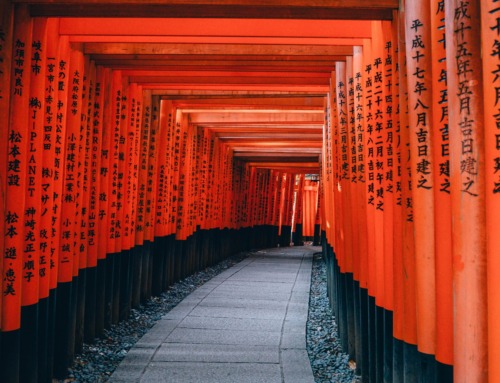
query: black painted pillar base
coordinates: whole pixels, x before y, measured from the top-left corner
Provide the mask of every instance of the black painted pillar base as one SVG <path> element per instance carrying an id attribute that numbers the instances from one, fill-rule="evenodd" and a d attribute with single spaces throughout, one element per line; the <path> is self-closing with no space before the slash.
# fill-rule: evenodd
<path id="1" fill-rule="evenodd" d="M 39 326 L 38 339 L 38 377 L 37 382 L 41 383 L 46 382 L 50 383 L 51 377 L 49 374 L 48 362 L 49 332 L 49 319 L 50 301 L 50 297 L 42 298 L 38 303 L 38 322 Z"/>
<path id="2" fill-rule="evenodd" d="M 36 383 L 38 379 L 38 331 L 38 304 L 34 304 L 29 306 L 23 306 L 21 309 L 21 348 L 20 361 L 21 365 L 20 376 L 20 381 L 28 383 Z"/>
<path id="3" fill-rule="evenodd" d="M 90 267 L 86 269 L 86 281 L 85 304 L 83 334 L 83 338 L 84 342 L 88 343 L 92 343 L 96 335 L 96 318 L 97 296 L 97 292 L 96 288 L 97 284 L 97 276 L 98 272 L 97 267 Z"/>
<path id="4" fill-rule="evenodd" d="M 19 376 L 21 364 L 20 359 L 20 354 L 21 330 L 15 330 L 13 331 L 2 332 L 2 341 L 0 355 L 0 382 L 5 383 L 19 383 L 20 376 Z"/>
<path id="5" fill-rule="evenodd" d="M 404 376 L 404 342 L 395 338 L 393 341 L 393 379 L 393 383 L 405 383 Z"/>
<path id="6" fill-rule="evenodd" d="M 106 300 L 107 276 L 107 259 L 100 259 L 97 261 L 96 276 L 96 292 L 95 299 L 96 303 L 95 322 L 95 336 L 98 337 L 102 335 L 104 331 L 105 325 Z"/>
<path id="7" fill-rule="evenodd" d="M 72 282 L 66 282 L 64 283 L 59 283 L 57 289 L 56 322 L 55 328 L 58 330 L 55 331 L 54 356 L 54 366 L 53 364 L 54 377 L 59 378 L 65 378 L 67 375 L 67 369 L 71 364 L 73 357 L 73 350 L 70 350 L 72 344 L 70 340 L 75 334 L 70 331 L 72 330 L 71 321 L 71 305 L 72 291 L 74 287 Z"/>

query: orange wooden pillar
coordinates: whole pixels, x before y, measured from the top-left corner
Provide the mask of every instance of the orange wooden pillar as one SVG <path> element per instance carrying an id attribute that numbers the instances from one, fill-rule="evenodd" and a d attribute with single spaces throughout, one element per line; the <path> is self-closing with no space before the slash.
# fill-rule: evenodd
<path id="1" fill-rule="evenodd" d="M 500 316 L 500 302 L 498 298 L 500 293 L 500 259 L 499 255 L 500 239 L 497 233 L 500 222 L 500 217 L 498 213 L 500 209 L 500 134 L 499 97 L 500 81 L 497 75 L 499 50 L 498 45 L 500 31 L 498 23 L 500 16 L 500 9 L 494 1 L 481 1 L 481 7 L 483 76 L 484 87 L 485 147 L 486 238 L 488 288 L 487 292 L 488 300 L 488 382 L 492 383 L 500 380 L 500 330 L 498 323 Z"/>
<path id="2" fill-rule="evenodd" d="M 453 272 L 452 249 L 452 233 L 450 183 L 450 163 L 448 109 L 448 97 L 446 65 L 444 3 L 437 1 L 430 1 L 432 58 L 432 106 L 433 112 L 432 119 L 433 129 L 431 129 L 433 150 L 434 189 L 435 211 L 434 215 L 435 223 L 436 307 L 436 348 L 435 352 L 436 360 L 447 365 L 453 365 Z"/>
<path id="3" fill-rule="evenodd" d="M 148 164 L 151 128 L 152 106 L 151 90 L 144 90 L 142 101 L 142 120 L 139 141 L 139 161 L 137 191 L 136 221 L 135 242 L 138 247 L 137 255 L 138 257 L 137 265 L 138 273 L 138 289 L 133 291 L 132 306 L 137 307 L 143 299 L 147 290 L 147 282 L 149 254 L 149 247 L 146 235 L 146 207 L 148 184 Z"/>
<path id="4" fill-rule="evenodd" d="M 58 22 L 50 18 L 47 23 L 47 43 L 45 51 L 46 57 L 44 72 L 45 77 L 43 142 L 42 177 L 41 185 L 42 189 L 41 199 L 40 240 L 40 275 L 39 342 L 39 381 L 52 378 L 53 364 L 55 321 L 55 316 L 58 258 L 60 219 L 60 201 L 63 185 L 62 162 L 64 137 L 57 126 L 58 97 L 57 74 L 59 63 L 59 47 Z"/>
<path id="5" fill-rule="evenodd" d="M 373 173 L 370 182 L 373 186 L 372 196 L 373 200 L 371 201 L 374 211 L 374 218 L 375 272 L 375 276 L 376 290 L 375 299 L 377 307 L 385 307 L 385 268 L 386 264 L 385 259 L 384 236 L 384 210 L 385 180 L 384 167 L 385 155 L 384 150 L 385 120 L 384 111 L 385 107 L 384 88 L 384 65 L 383 61 L 384 49 L 384 45 L 382 27 L 382 23 L 374 20 L 372 23 L 371 69 L 372 89 L 371 107 L 371 125 L 366 129 L 371 131 L 368 141 L 372 141 L 371 146 L 368 150 L 370 160 L 369 167 Z"/>
<path id="6" fill-rule="evenodd" d="M 120 154 L 120 145 L 122 106 L 123 100 L 123 78 L 121 70 L 113 70 L 111 76 L 111 97 L 110 112 L 108 116 L 108 123 L 110 127 L 109 168 L 109 180 L 107 184 L 108 205 L 107 242 L 107 269 L 106 304 L 109 309 L 106 313 L 105 325 L 108 327 L 118 322 L 119 310 L 120 263 L 121 235 L 121 203 Z"/>
<path id="7" fill-rule="evenodd" d="M 32 50 L 30 59 L 31 73 L 29 96 L 29 104 L 28 153 L 26 169 L 27 181 L 24 215 L 24 228 L 23 271 L 21 325 L 21 364 L 20 381 L 33 382 L 38 380 L 39 315 L 40 283 L 40 237 L 41 228 L 40 224 L 42 211 L 41 200 L 42 190 L 41 186 L 42 180 L 43 137 L 41 133 L 44 125 L 44 113 L 45 79 L 44 72 L 46 60 L 45 50 L 47 43 L 47 20 L 41 17 L 33 22 Z"/>
<path id="8" fill-rule="evenodd" d="M 404 354 L 405 360 L 408 353 L 408 345 L 417 345 L 417 335 L 415 295 L 416 286 L 415 283 L 415 251 L 414 208 L 412 191 L 414 187 L 411 176 L 412 172 L 410 142 L 410 131 L 409 120 L 410 106 L 408 102 L 408 72 L 406 56 L 406 43 L 405 12 L 399 12 L 398 29 L 400 37 L 398 41 L 398 51 L 400 67 L 399 70 L 399 93 L 400 117 L 401 157 L 401 177 L 402 199 L 402 247 L 403 260 L 402 271 L 404 276 L 403 281 L 404 303 L 404 337 L 405 345 Z"/>
<path id="9" fill-rule="evenodd" d="M 430 354 L 435 354 L 436 330 L 435 260 L 434 237 L 434 197 L 433 190 L 435 186 L 433 165 L 431 128 L 433 115 L 432 104 L 432 65 L 430 12 L 429 3 L 419 4 L 407 1 L 406 8 L 406 46 L 408 85 L 408 94 L 410 138 L 412 173 L 412 188 L 415 227 L 416 293 L 418 349 L 421 353 Z"/>
<path id="10" fill-rule="evenodd" d="M 163 287 L 163 279 L 165 263 L 165 250 L 163 244 L 164 238 L 172 232 L 168 229 L 171 224 L 168 214 L 169 199 L 168 194 L 168 179 L 170 164 L 168 155 L 170 154 L 169 141 L 170 128 L 172 124 L 171 102 L 162 100 L 159 106 L 158 139 L 156 143 L 158 146 L 158 156 L 156 160 L 156 173 L 153 175 L 156 179 L 156 196 L 155 209 L 153 214 L 155 223 L 154 230 L 154 241 L 152 259 L 153 267 L 152 282 L 152 294 L 157 295 L 161 294 Z"/>
<path id="11" fill-rule="evenodd" d="M 63 157 L 63 188 L 61 198 L 61 215 L 60 252 L 58 274 L 58 290 L 56 328 L 61 329 L 57 333 L 55 348 L 54 375 L 64 377 L 67 369 L 74 358 L 78 287 L 79 253 L 77 246 L 79 230 L 76 226 L 77 208 L 77 202 L 79 190 L 78 177 L 79 148 L 80 142 L 81 102 L 83 82 L 84 64 L 82 53 L 75 49 L 70 50 L 70 60 L 63 60 L 63 49 L 69 49 L 61 46 L 61 61 L 64 67 L 68 66 L 67 71 L 67 83 L 57 87 L 60 89 L 59 100 L 64 107 L 59 110 L 66 131 L 65 150 Z"/>
<path id="12" fill-rule="evenodd" d="M 151 122 L 149 144 L 147 176 L 145 208 L 145 227 L 144 238 L 148 245 L 149 250 L 143 263 L 144 275 L 143 293 L 140 299 L 143 301 L 151 296 L 152 292 L 153 254 L 153 245 L 156 222 L 155 224 L 157 177 L 158 156 L 160 135 L 159 124 L 160 102 L 159 96 L 153 96 L 151 100 Z"/>
<path id="13" fill-rule="evenodd" d="M 10 87 L 10 83 L 12 59 L 13 27 L 14 16 L 12 4 L 4 1 L 0 6 L 0 33 L 2 37 L 0 40 L 0 125 L 6 127 L 9 125 Z M 0 193 L 0 216 L 6 217 L 7 210 L 6 201 L 7 179 L 7 173 L 8 133 L 9 129 L 0 129 L 0 154 Z M 2 254 L 0 261 L 0 275 L 3 281 L 4 273 L 5 241 L 5 237 L 3 234 L 0 238 L 0 254 Z M 2 345 L 3 291 L 3 283 L 0 282 L 1 289 L 0 298 L 0 360 L 2 357 Z M 1 220 L 0 225 L 0 233 L 6 233 L 6 224 L 5 220 Z"/>
<path id="14" fill-rule="evenodd" d="M 373 78 L 371 45 L 371 40 L 365 40 L 363 46 L 363 81 L 364 121 L 365 133 L 363 137 L 364 145 L 365 177 L 365 196 L 367 231 L 367 281 L 368 293 L 370 297 L 375 297 L 376 293 L 375 244 L 375 185 L 374 138 L 374 125 Z"/>
<path id="15" fill-rule="evenodd" d="M 111 70 L 100 67 L 98 70 L 98 80 L 102 94 L 102 104 L 99 105 L 102 114 L 101 119 L 100 130 L 101 144 L 99 174 L 99 184 L 100 186 L 98 204 L 98 223 L 100 230 L 97 240 L 98 250 L 98 272 L 97 283 L 96 336 L 101 335 L 105 327 L 110 325 L 110 312 L 108 309 L 108 302 L 110 305 L 112 278 L 112 270 L 108 264 L 112 261 L 107 257 L 108 235 L 108 229 L 111 197 L 108 192 L 108 186 L 111 176 L 110 172 L 111 162 L 111 118 L 113 101 L 111 96 L 112 76 Z"/>
<path id="16" fill-rule="evenodd" d="M 24 235 L 25 198 L 28 185 L 27 175 L 29 156 L 29 132 L 30 116 L 25 107 L 29 105 L 30 87 L 30 61 L 25 58 L 31 58 L 32 22 L 29 16 L 27 7 L 19 6 L 15 8 L 14 22 L 10 95 L 10 111 L 8 137 L 6 179 L 6 188 L 4 224 L 5 239 L 4 243 L 2 285 L 2 345 L 0 375 L 3 382 L 18 382 L 20 375 L 20 363 L 21 305 L 24 297 L 22 289 L 23 283 Z"/>
<path id="17" fill-rule="evenodd" d="M 384 227 L 384 307 L 387 311 L 384 313 L 389 315 L 393 310 L 394 275 L 393 270 L 394 259 L 393 255 L 394 221 L 395 190 L 394 179 L 395 168 L 394 161 L 394 147 L 397 143 L 395 136 L 397 130 L 395 121 L 396 115 L 396 105 L 394 101 L 393 90 L 396 86 L 394 82 L 395 62 L 395 51 L 396 37 L 393 33 L 392 22 L 382 22 L 383 49 L 381 71 L 383 78 L 382 82 L 383 90 L 382 96 L 384 100 L 382 112 L 383 116 L 383 130 L 382 137 L 384 142 L 383 147 L 383 162 L 384 193 L 383 197 Z M 387 331 L 392 333 L 392 323 L 389 324 Z M 389 320 L 385 323 L 393 321 Z"/>
<path id="18" fill-rule="evenodd" d="M 453 257 L 454 311 L 455 317 L 454 332 L 455 336 L 454 349 L 454 381 L 458 383 L 475 381 L 484 382 L 488 380 L 487 299 L 486 235 L 485 176 L 485 166 L 484 100 L 481 56 L 488 53 L 481 51 L 481 25 L 476 22 L 480 17 L 480 2 L 462 2 L 449 0 L 445 1 L 447 74 L 449 105 L 451 196 L 453 228 Z M 485 29 L 491 28 L 486 24 Z M 491 170 L 491 161 L 488 166 Z"/>
<path id="19" fill-rule="evenodd" d="M 352 276 L 355 280 L 359 280 L 359 266 L 360 268 L 359 257 L 360 253 L 359 248 L 358 230 L 359 224 L 359 214 L 357 201 L 358 191 L 356 143 L 355 111 L 354 108 L 354 80 L 353 57 L 346 57 L 346 64 L 345 89 L 346 114 L 347 144 L 347 154 L 348 170 L 346 183 L 348 187 L 347 202 L 349 206 L 349 210 L 351 241 Z"/>
<path id="20" fill-rule="evenodd" d="M 336 91 L 337 109 L 339 129 L 339 139 L 340 179 L 341 190 L 339 194 L 342 210 L 343 249 L 341 267 L 342 271 L 351 273 L 353 268 L 353 252 L 351 207 L 350 194 L 349 144 L 347 104 L 347 88 L 346 63 L 342 62 L 336 62 Z"/>
<path id="21" fill-rule="evenodd" d="M 101 229 L 99 214 L 99 204 L 101 189 L 100 177 L 102 146 L 102 130 L 104 99 L 103 86 L 104 74 L 102 66 L 95 68 L 95 78 L 90 80 L 88 92 L 92 99 L 88 106 L 87 121 L 90 130 L 89 145 L 89 170 L 88 177 L 89 187 L 87 240 L 88 251 L 87 272 L 87 286 L 85 307 L 84 334 L 84 341 L 90 342 L 96 337 L 98 322 L 102 323 L 99 319 L 98 313 L 101 311 L 102 293 L 105 278 L 102 272 L 102 262 L 99 255 L 99 240 Z"/>
<path id="22" fill-rule="evenodd" d="M 88 251 L 88 216 L 89 194 L 90 150 L 90 127 L 88 121 L 89 112 L 92 113 L 92 103 L 89 111 L 89 102 L 93 102 L 93 91 L 90 84 L 95 78 L 95 67 L 88 57 L 84 57 L 84 69 L 81 80 L 78 84 L 73 84 L 73 88 L 77 85 L 82 88 L 81 101 L 79 139 L 79 152 L 76 183 L 78 191 L 77 196 L 77 214 L 75 218 L 75 225 L 76 251 L 78 255 L 78 271 L 77 269 L 78 283 L 76 320 L 75 343 L 75 353 L 78 354 L 83 350 L 84 326 L 87 283 Z"/>
<path id="23" fill-rule="evenodd" d="M 393 50 L 393 67 L 392 80 L 393 86 L 392 90 L 394 119 L 393 123 L 394 127 L 394 150 L 393 163 L 394 169 L 393 174 L 394 178 L 393 183 L 394 196 L 393 213 L 393 282 L 394 286 L 393 291 L 393 335 L 395 339 L 393 350 L 393 360 L 399 364 L 394 366 L 393 376 L 399 379 L 398 368 L 402 366 L 401 360 L 402 355 L 401 350 L 402 343 L 397 342 L 404 340 L 404 288 L 403 265 L 403 240 L 402 227 L 403 221 L 402 172 L 402 151 L 406 148 L 403 148 L 401 140 L 401 132 L 402 126 L 401 115 L 406 112 L 401 102 L 400 93 L 400 84 L 401 66 L 399 50 L 399 43 L 398 38 L 393 38 L 392 44 Z M 392 34 L 398 36 L 399 26 L 398 14 L 395 12 L 392 25 Z"/>

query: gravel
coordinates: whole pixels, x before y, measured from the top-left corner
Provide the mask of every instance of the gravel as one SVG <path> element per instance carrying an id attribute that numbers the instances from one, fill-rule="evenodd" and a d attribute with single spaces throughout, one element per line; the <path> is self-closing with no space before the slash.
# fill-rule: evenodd
<path id="1" fill-rule="evenodd" d="M 309 307 L 309 312 L 306 331 L 306 337 L 308 352 L 315 380 L 316 383 L 324 383 L 328 382 L 343 383 L 349 383 L 360 382 L 360 378 L 355 375 L 355 362 L 349 359 L 348 355 L 342 351 L 337 331 L 337 325 L 333 314 L 330 308 L 327 293 L 327 287 L 326 266 L 321 253 L 314 253 L 313 261 Z"/>
<path id="2" fill-rule="evenodd" d="M 130 318 L 104 331 L 104 335 L 96 340 L 93 344 L 84 344 L 83 352 L 75 357 L 75 361 L 69 370 L 67 378 L 62 380 L 53 379 L 53 383 L 79 382 L 84 383 L 101 383 L 106 382 L 132 346 L 160 319 L 195 289 L 223 271 L 248 257 L 251 252 L 237 254 L 213 266 L 198 272 L 176 283 L 159 296 L 150 298 L 147 302 L 136 309 L 132 309 Z M 337 326 L 333 315 L 329 307 L 326 282 L 326 267 L 320 253 L 314 254 L 309 307 L 309 314 L 307 324 L 307 346 L 310 360 L 316 383 L 332 382 L 337 383 L 354 383 L 359 381 L 354 373 L 355 365 L 341 349 L 337 333 Z"/>

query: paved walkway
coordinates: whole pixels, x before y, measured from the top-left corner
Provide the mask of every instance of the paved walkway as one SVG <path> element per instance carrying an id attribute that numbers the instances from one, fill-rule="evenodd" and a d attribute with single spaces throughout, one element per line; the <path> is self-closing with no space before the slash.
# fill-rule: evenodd
<path id="1" fill-rule="evenodd" d="M 312 259 L 312 253 L 321 250 L 317 247 L 293 247 L 270 249 L 260 251 L 220 274 L 193 292 L 159 321 L 130 351 L 109 380 L 114 383 L 125 382 L 212 383 L 310 383 L 314 381 L 306 349 L 306 328 Z"/>

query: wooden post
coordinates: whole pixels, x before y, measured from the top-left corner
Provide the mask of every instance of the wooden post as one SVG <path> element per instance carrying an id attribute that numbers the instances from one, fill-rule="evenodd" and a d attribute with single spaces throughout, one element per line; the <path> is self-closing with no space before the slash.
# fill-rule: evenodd
<path id="1" fill-rule="evenodd" d="M 20 377 L 20 348 L 21 306 L 24 295 L 22 291 L 23 281 L 25 199 L 28 183 L 27 175 L 29 156 L 29 131 L 30 117 L 25 107 L 29 105 L 30 87 L 30 62 L 25 58 L 31 58 L 32 23 L 27 6 L 16 6 L 15 10 L 14 19 L 10 92 L 10 110 L 8 135 L 6 185 L 5 210 L 5 237 L 3 258 L 2 291 L 3 298 L 2 323 L 2 345 L 0 373 L 1 380 L 7 382 L 18 382 Z"/>
<path id="2" fill-rule="evenodd" d="M 430 34 L 431 28 L 429 3 L 418 4 L 414 2 L 406 2 L 406 48 L 408 79 L 408 97 L 411 155 L 414 217 L 415 227 L 416 300 L 418 319 L 417 324 L 418 346 L 419 351 L 428 354 L 435 354 L 436 330 L 435 314 L 436 308 L 435 296 L 434 197 L 433 190 L 435 186 L 433 178 L 434 174 L 433 165 L 431 127 L 433 115 L 432 104 L 432 65 L 431 38 Z"/>
<path id="3" fill-rule="evenodd" d="M 453 365 L 453 273 L 452 250 L 452 223 L 451 218 L 450 175 L 449 129 L 448 120 L 448 97 L 446 63 L 446 47 L 444 1 L 430 1 L 432 58 L 432 88 L 433 130 L 431 128 L 433 149 L 434 192 L 435 208 L 435 223 L 436 305 L 436 321 L 437 325 L 436 338 L 436 360 L 444 364 Z"/>
<path id="4" fill-rule="evenodd" d="M 500 132 L 499 97 L 500 81 L 497 75 L 499 50 L 498 45 L 500 30 L 498 24 L 500 9 L 494 1 L 481 1 L 482 47 L 484 94 L 485 150 L 486 235 L 487 265 L 488 288 L 487 292 L 488 300 L 488 378 L 490 383 L 500 380 L 500 335 L 500 329 L 498 325 L 498 318 L 500 318 L 500 303 L 498 299 L 500 291 L 500 257 L 498 256 L 500 247 L 500 236 L 496 235 L 500 222 L 500 217 L 498 213 L 500 209 Z"/>
<path id="5" fill-rule="evenodd" d="M 476 381 L 484 382 L 488 380 L 487 311 L 486 223 L 485 186 L 485 159 L 484 102 L 482 65 L 481 58 L 481 25 L 473 21 L 480 18 L 480 6 L 478 2 L 466 2 L 447 0 L 445 4 L 446 28 L 446 52 L 449 108 L 451 200 L 453 227 L 453 271 L 455 324 L 454 329 L 455 338 L 454 347 L 454 381 L 458 383 Z"/>

